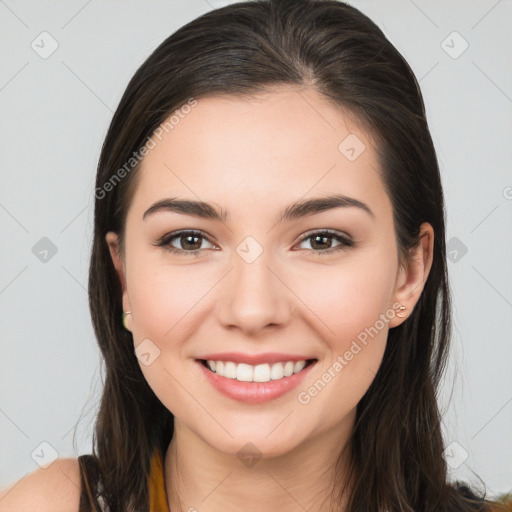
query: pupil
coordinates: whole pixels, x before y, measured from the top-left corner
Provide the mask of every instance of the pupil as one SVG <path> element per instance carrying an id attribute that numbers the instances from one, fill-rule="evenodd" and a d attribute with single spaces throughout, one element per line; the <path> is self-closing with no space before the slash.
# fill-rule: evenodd
<path id="1" fill-rule="evenodd" d="M 323 235 L 317 235 L 314 237 L 314 241 L 313 246 L 317 245 L 316 244 L 316 240 L 319 239 L 324 240 L 323 244 L 325 245 L 326 244 L 325 240 L 331 237 Z M 322 248 L 321 246 L 320 248 Z"/>
<path id="2" fill-rule="evenodd" d="M 200 237 L 197 235 L 185 235 L 185 239 L 187 240 L 187 245 L 189 241 L 191 239 L 197 239 Z M 194 245 L 193 242 L 192 245 Z M 197 242 L 196 243 L 197 245 Z M 194 248 L 195 250 L 195 247 Z"/>

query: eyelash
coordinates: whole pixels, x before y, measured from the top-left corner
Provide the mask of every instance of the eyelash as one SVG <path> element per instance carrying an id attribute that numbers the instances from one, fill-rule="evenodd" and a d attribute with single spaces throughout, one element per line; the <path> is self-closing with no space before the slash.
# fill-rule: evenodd
<path id="1" fill-rule="evenodd" d="M 321 250 L 310 250 L 312 253 L 320 256 L 334 253 L 341 250 L 345 250 L 348 248 L 355 247 L 356 243 L 350 238 L 332 230 L 325 229 L 309 233 L 305 235 L 299 240 L 299 244 L 306 240 L 318 235 L 325 235 L 329 238 L 333 238 L 337 241 L 341 242 L 340 245 L 327 249 Z M 170 233 L 160 238 L 156 244 L 158 246 L 164 246 L 169 252 L 174 253 L 184 254 L 192 256 L 199 256 L 202 249 L 197 249 L 192 251 L 188 251 L 170 246 L 170 242 L 185 235 L 194 235 L 205 239 L 212 243 L 202 232 L 193 230 L 185 230 L 181 231 Z"/>

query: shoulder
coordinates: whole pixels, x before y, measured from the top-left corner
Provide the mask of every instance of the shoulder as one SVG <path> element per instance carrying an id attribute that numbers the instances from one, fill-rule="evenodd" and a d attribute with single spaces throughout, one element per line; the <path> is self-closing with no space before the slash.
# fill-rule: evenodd
<path id="1" fill-rule="evenodd" d="M 77 458 L 62 458 L 55 461 L 47 468 L 40 468 L 22 478 L 8 487 L 0 490 L 0 512 L 25 512 L 29 510 L 33 512 L 78 512 L 81 487 L 80 466 Z"/>

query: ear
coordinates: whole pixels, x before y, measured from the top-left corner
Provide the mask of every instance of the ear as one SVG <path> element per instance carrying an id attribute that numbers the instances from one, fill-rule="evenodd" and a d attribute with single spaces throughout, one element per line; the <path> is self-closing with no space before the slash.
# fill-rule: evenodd
<path id="1" fill-rule="evenodd" d="M 420 227 L 420 239 L 416 247 L 410 250 L 410 261 L 407 267 L 401 266 L 397 277 L 397 281 L 394 296 L 394 301 L 393 308 L 396 314 L 399 307 L 399 303 L 405 306 L 404 312 L 406 316 L 402 318 L 395 315 L 389 322 L 389 328 L 398 326 L 408 318 L 411 314 L 422 293 L 432 265 L 433 257 L 434 231 L 430 224 L 425 222 Z"/>
<path id="2" fill-rule="evenodd" d="M 122 289 L 122 306 L 124 312 L 131 311 L 131 308 L 127 290 L 126 278 L 125 261 L 120 255 L 118 237 L 117 233 L 113 232 L 108 232 L 105 237 L 110 253 L 112 260 L 120 281 Z M 132 315 L 127 315 L 125 323 L 127 329 L 131 331 Z"/>

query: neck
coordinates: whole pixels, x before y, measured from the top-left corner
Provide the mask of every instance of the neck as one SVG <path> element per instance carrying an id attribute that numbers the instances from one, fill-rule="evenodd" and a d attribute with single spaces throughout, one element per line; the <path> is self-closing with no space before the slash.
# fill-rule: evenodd
<path id="1" fill-rule="evenodd" d="M 339 483 L 347 466 L 347 459 L 341 459 L 341 468 L 336 468 L 337 459 L 350 433 L 353 422 L 353 415 L 342 432 L 328 432 L 324 432 L 282 455 L 270 458 L 258 458 L 244 464 L 237 455 L 221 453 L 175 419 L 175 430 L 165 457 L 165 484 L 171 512 L 221 512 L 228 510 L 296 512 L 301 509 L 311 512 L 344 512 L 346 508 L 346 496 L 341 503 L 334 501 L 331 495 L 335 481 Z M 342 475 L 336 475 L 339 470 Z"/>

